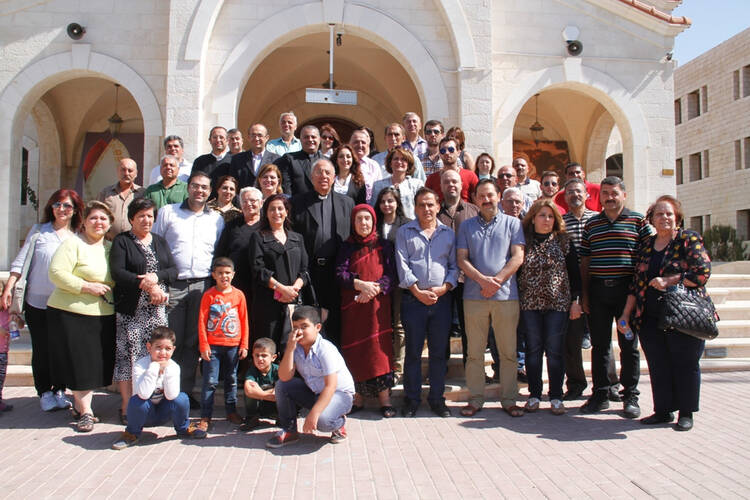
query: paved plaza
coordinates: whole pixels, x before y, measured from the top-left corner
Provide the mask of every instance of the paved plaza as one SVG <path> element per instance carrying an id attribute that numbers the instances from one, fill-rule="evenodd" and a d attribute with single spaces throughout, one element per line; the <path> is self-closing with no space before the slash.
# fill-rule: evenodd
<path id="1" fill-rule="evenodd" d="M 300 443 L 271 452 L 263 446 L 274 430 L 266 427 L 245 435 L 223 419 L 216 419 L 211 434 L 203 441 L 178 441 L 168 426 L 145 431 L 139 446 L 118 452 L 108 449 L 123 429 L 116 422 L 118 395 L 98 392 L 94 402 L 95 411 L 103 419 L 90 434 L 76 434 L 68 412 L 42 414 L 32 387 L 8 387 L 3 395 L 16 409 L 0 416 L 0 468 L 3 476 L 1 498 L 258 498 L 339 499 L 362 498 L 746 498 L 750 496 L 750 384 L 747 372 L 704 374 L 701 403 L 693 431 L 680 434 L 667 425 L 648 428 L 618 416 L 622 405 L 614 402 L 608 411 L 592 417 L 576 411 L 582 401 L 570 403 L 567 415 L 554 417 L 546 401 L 539 412 L 514 419 L 499 410 L 498 402 L 491 402 L 474 418 L 457 417 L 442 419 L 431 415 L 425 404 L 416 419 L 381 419 L 375 410 L 366 410 L 348 419 L 349 441 L 333 446 L 322 437 L 304 436 Z M 643 415 L 651 414 L 651 397 L 647 374 L 641 381 Z M 450 403 L 455 416 L 461 404 Z"/>

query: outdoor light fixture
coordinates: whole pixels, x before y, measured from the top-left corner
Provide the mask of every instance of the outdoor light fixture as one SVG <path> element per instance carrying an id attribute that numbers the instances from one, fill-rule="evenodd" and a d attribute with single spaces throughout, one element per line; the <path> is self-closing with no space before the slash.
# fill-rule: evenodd
<path id="1" fill-rule="evenodd" d="M 69 37 L 74 40 L 78 40 L 82 38 L 86 32 L 86 28 L 77 23 L 70 23 L 67 27 L 66 31 Z"/>
<path id="2" fill-rule="evenodd" d="M 115 83 L 115 101 L 114 114 L 108 118 L 109 126 L 108 126 L 110 133 L 113 137 L 117 136 L 120 132 L 122 126 L 123 120 L 117 112 L 118 103 L 118 99 L 120 84 Z"/>
<path id="3" fill-rule="evenodd" d="M 534 95 L 535 101 L 535 120 L 533 124 L 528 128 L 531 132 L 532 137 L 537 147 L 539 143 L 543 138 L 543 132 L 544 128 L 541 124 L 538 119 L 538 101 L 539 93 Z"/>

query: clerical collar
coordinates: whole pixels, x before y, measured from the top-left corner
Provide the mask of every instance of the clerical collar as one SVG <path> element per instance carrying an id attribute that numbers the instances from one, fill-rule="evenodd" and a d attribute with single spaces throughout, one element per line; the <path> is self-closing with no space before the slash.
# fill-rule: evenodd
<path id="1" fill-rule="evenodd" d="M 322 195 L 318 194 L 317 195 L 320 200 L 325 200 L 329 198 L 330 193 L 326 195 Z"/>

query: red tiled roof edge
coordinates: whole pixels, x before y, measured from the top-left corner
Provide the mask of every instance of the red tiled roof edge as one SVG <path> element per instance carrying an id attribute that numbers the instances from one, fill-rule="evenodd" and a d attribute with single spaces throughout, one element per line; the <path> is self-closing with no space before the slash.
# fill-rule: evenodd
<path id="1" fill-rule="evenodd" d="M 617 0 L 622 3 L 633 6 L 635 8 L 652 16 L 671 24 L 688 26 L 692 24 L 691 20 L 684 16 L 672 16 L 661 11 L 650 5 L 644 3 L 638 0 Z"/>

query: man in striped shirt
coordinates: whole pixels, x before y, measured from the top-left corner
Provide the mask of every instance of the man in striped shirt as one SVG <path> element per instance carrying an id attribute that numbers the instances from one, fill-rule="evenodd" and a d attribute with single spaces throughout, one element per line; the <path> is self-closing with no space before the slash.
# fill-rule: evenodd
<path id="1" fill-rule="evenodd" d="M 628 292 L 628 288 L 633 276 L 637 247 L 654 231 L 642 215 L 624 208 L 627 195 L 624 183 L 617 177 L 611 176 L 602 180 L 600 195 L 603 211 L 589 219 L 585 226 L 580 248 L 583 289 L 583 309 L 589 316 L 593 348 L 591 357 L 593 385 L 593 394 L 581 408 L 583 413 L 595 413 L 609 407 L 608 394 L 610 383 L 607 376 L 607 367 L 611 357 L 612 322 L 622 314 Z M 637 338 L 626 339 L 623 334 L 618 333 L 621 366 L 620 381 L 623 387 L 623 407 L 625 418 L 637 418 L 640 414 L 637 386 L 640 372 L 640 364 Z"/>

